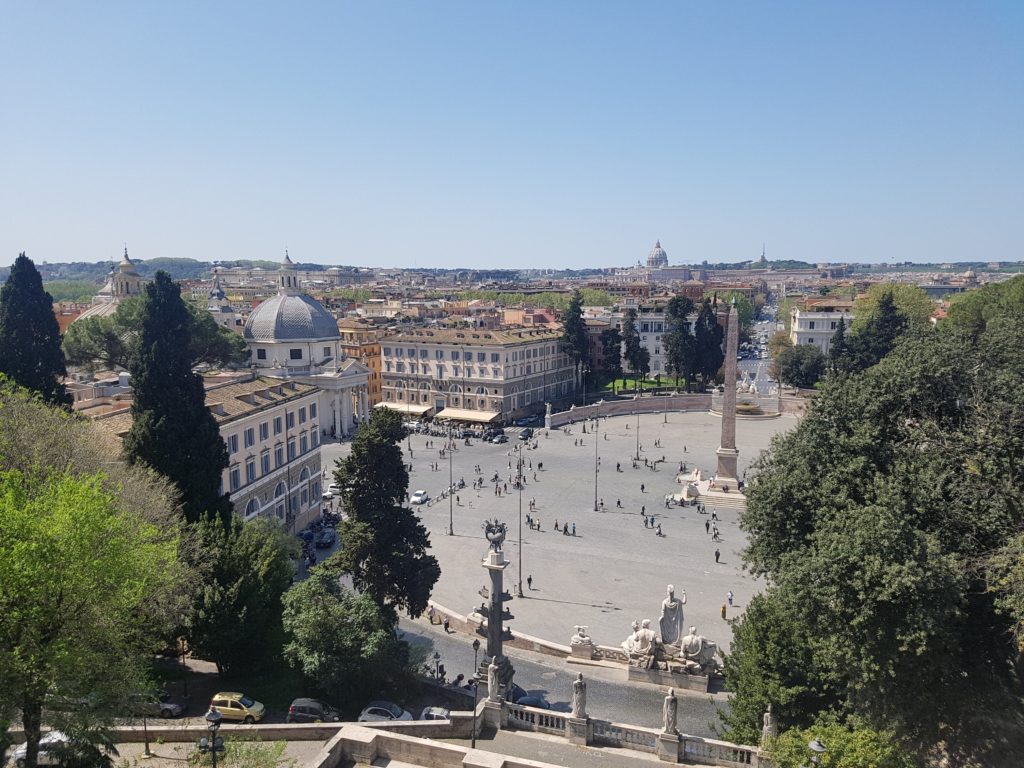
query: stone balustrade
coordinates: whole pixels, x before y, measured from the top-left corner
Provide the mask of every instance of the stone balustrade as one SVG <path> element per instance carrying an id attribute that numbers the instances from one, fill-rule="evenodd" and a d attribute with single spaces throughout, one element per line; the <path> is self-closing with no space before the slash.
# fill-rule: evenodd
<path id="1" fill-rule="evenodd" d="M 593 738 L 595 743 L 608 746 L 628 748 L 654 753 L 657 751 L 657 739 L 658 731 L 654 729 L 593 719 Z"/>
<path id="2" fill-rule="evenodd" d="M 518 705 L 506 702 L 505 707 L 507 713 L 505 721 L 509 727 L 524 730 L 529 730 L 566 736 L 567 718 L 565 714 L 544 709 Z"/>

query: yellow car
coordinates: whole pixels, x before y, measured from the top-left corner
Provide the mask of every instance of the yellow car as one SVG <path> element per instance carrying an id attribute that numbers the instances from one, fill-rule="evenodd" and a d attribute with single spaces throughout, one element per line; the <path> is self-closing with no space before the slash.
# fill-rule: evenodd
<path id="1" fill-rule="evenodd" d="M 217 711 L 224 720 L 230 720 L 251 724 L 262 720 L 265 714 L 265 709 L 264 705 L 239 692 L 218 692 L 211 698 L 210 709 Z"/>

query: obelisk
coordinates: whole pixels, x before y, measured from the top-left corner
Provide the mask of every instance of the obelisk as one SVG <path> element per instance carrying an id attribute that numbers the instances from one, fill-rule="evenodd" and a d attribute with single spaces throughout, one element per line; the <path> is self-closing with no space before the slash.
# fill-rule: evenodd
<path id="1" fill-rule="evenodd" d="M 738 486 L 737 469 L 738 451 L 736 447 L 736 413 L 738 334 L 739 319 L 734 300 L 730 309 L 727 322 L 727 337 L 724 370 L 721 439 L 720 446 L 717 451 L 718 461 L 716 477 L 716 487 L 721 488 L 725 486 L 735 490 Z"/>

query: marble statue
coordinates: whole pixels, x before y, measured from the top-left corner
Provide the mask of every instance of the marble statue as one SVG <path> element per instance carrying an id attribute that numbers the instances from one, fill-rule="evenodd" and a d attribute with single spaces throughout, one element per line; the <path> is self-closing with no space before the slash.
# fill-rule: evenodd
<path id="1" fill-rule="evenodd" d="M 674 693 L 673 688 L 669 688 L 668 693 L 664 700 L 663 709 L 663 732 L 669 734 L 674 734 L 678 733 L 677 726 L 677 710 L 678 700 Z"/>
<path id="2" fill-rule="evenodd" d="M 584 681 L 582 673 L 579 673 L 576 680 L 573 683 L 573 689 L 571 707 L 571 714 L 573 718 L 582 719 L 587 719 L 586 706 L 586 682 Z"/>
<path id="3" fill-rule="evenodd" d="M 660 622 L 661 642 L 666 645 L 678 645 L 683 633 L 683 626 L 684 614 L 683 607 L 686 603 L 686 593 L 683 589 L 680 598 L 675 598 L 673 585 L 667 585 L 667 596 L 663 602 Z"/>
<path id="4" fill-rule="evenodd" d="M 769 704 L 767 710 L 763 716 L 763 725 L 761 735 L 761 747 L 767 746 L 770 741 L 777 737 L 778 733 L 778 725 L 776 717 L 772 711 L 771 704 Z"/>
<path id="5" fill-rule="evenodd" d="M 488 700 L 492 702 L 496 702 L 500 701 L 500 686 L 498 676 L 498 667 L 493 660 L 488 667 L 487 673 L 488 675 Z"/>
<path id="6" fill-rule="evenodd" d="M 588 626 L 576 625 L 574 627 L 574 633 L 570 641 L 570 646 L 587 645 L 593 645 L 593 642 L 591 638 L 587 633 Z"/>
<path id="7" fill-rule="evenodd" d="M 493 520 L 486 520 L 482 526 L 485 532 L 485 536 L 489 542 L 492 549 L 497 552 L 502 551 L 502 545 L 507 533 L 507 525 L 496 518 Z"/>
<path id="8" fill-rule="evenodd" d="M 637 636 L 640 628 L 640 624 L 638 620 L 633 620 L 632 625 L 632 631 L 625 641 L 622 642 L 620 647 L 628 654 L 631 654 L 635 652 L 637 647 Z"/>
<path id="9" fill-rule="evenodd" d="M 550 417 L 552 414 L 552 405 L 550 402 L 546 403 L 546 416 Z"/>
<path id="10" fill-rule="evenodd" d="M 715 657 L 717 650 L 717 645 L 703 636 L 696 634 L 695 627 L 690 627 L 688 635 L 681 639 L 681 652 L 684 659 L 688 664 L 698 667 L 705 673 L 717 671 L 718 667 Z"/>
<path id="11" fill-rule="evenodd" d="M 636 653 L 643 655 L 647 655 L 653 653 L 656 639 L 656 634 L 650 627 L 650 619 L 644 619 L 641 624 L 641 629 L 636 633 L 637 643 Z"/>

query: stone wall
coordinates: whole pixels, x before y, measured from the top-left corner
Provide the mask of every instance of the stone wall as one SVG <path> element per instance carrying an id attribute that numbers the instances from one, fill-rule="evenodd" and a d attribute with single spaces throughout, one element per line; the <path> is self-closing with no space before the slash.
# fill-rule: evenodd
<path id="1" fill-rule="evenodd" d="M 666 396 L 647 396 L 634 399 L 605 401 L 599 406 L 595 404 L 574 407 L 569 410 L 553 413 L 551 417 L 551 428 L 556 428 L 598 416 L 608 416 L 629 415 L 639 413 L 653 413 L 685 411 L 709 411 L 711 407 L 711 393 L 695 393 Z"/>

